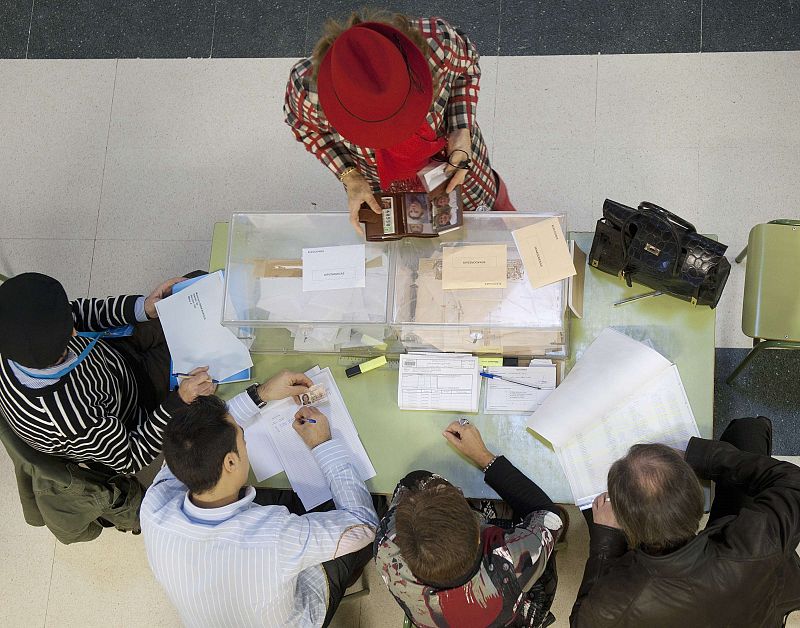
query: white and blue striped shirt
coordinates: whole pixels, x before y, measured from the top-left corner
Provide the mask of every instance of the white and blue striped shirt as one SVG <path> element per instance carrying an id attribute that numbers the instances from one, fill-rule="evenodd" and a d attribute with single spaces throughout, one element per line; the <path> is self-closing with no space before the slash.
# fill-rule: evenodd
<path id="1" fill-rule="evenodd" d="M 314 447 L 313 454 L 329 483 L 337 510 L 300 516 L 292 514 L 283 506 L 261 506 L 254 503 L 255 489 L 248 487 L 243 498 L 227 506 L 211 509 L 199 508 L 189 500 L 187 488 L 164 466 L 147 492 L 141 507 L 141 523 L 149 563 L 155 575 L 178 610 L 185 626 L 210 627 L 288 626 L 321 627 L 327 609 L 328 586 L 322 563 L 364 547 L 373 541 L 378 521 L 369 492 L 357 475 L 344 448 L 334 439 Z"/>

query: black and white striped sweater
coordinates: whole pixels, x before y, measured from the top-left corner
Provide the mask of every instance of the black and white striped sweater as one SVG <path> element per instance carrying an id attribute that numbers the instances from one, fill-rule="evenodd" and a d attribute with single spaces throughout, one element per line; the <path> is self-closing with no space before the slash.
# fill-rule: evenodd
<path id="1" fill-rule="evenodd" d="M 67 457 L 75 461 L 101 463 L 120 473 L 134 473 L 154 460 L 161 451 L 163 431 L 173 411 L 184 404 L 173 391 L 162 404 L 150 413 L 140 405 L 137 381 L 125 359 L 110 343 L 100 340 L 86 358 L 73 370 L 51 385 L 35 390 L 22 385 L 11 370 L 8 359 L 0 355 L 0 411 L 15 433 L 33 448 L 43 452 Z M 122 296 L 103 299 L 80 299 L 71 303 L 76 330 L 81 331 L 97 331 L 136 322 L 134 307 L 138 296 Z M 91 340 L 87 338 L 72 337 L 68 347 L 78 355 Z"/>

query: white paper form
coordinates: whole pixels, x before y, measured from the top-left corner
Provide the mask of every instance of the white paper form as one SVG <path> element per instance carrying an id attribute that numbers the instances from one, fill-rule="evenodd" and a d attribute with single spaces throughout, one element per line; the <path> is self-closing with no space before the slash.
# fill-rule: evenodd
<path id="1" fill-rule="evenodd" d="M 293 489 L 297 493 L 307 510 L 315 507 L 332 498 L 329 485 L 311 452 L 293 428 L 294 416 L 300 407 L 290 398 L 264 406 L 258 418 L 245 429 L 245 437 L 252 467 L 257 479 L 262 481 L 281 471 L 285 471 Z M 321 369 L 317 366 L 306 372 L 313 382 L 325 386 L 328 392 L 328 401 L 315 407 L 328 417 L 332 437 L 338 440 L 347 451 L 358 476 L 365 481 L 375 476 L 375 470 L 365 450 L 336 383 L 329 369 Z"/>
<path id="2" fill-rule="evenodd" d="M 556 446 L 566 444 L 574 435 L 582 432 L 620 403 L 621 395 L 633 390 L 637 390 L 671 365 L 669 360 L 644 344 L 610 328 L 605 328 L 588 348 L 556 390 L 542 404 L 528 422 L 528 426 Z"/>
<path id="3" fill-rule="evenodd" d="M 672 365 L 601 419 L 598 423 L 578 434 L 565 445 L 556 448 L 556 452 L 568 479 L 576 504 L 582 509 L 590 508 L 595 497 L 607 489 L 607 474 L 612 464 L 626 454 L 631 445 L 639 443 L 659 443 L 684 450 L 692 436 L 699 436 L 699 432 L 676 366 Z"/>
<path id="4" fill-rule="evenodd" d="M 252 361 L 247 347 L 228 329 L 221 324 L 224 296 L 222 272 L 216 272 L 203 277 L 181 291 L 157 302 L 156 306 L 173 362 L 173 368 L 176 373 L 187 373 L 200 366 L 209 365 L 209 374 L 214 379 L 220 381 L 253 366 Z"/>
<path id="5" fill-rule="evenodd" d="M 486 372 L 504 377 L 512 382 L 496 379 L 486 379 L 486 393 L 484 401 L 484 412 L 488 414 L 529 414 L 535 412 L 541 404 L 551 393 L 555 387 L 556 381 L 556 367 L 554 363 L 532 365 L 528 367 L 488 367 Z M 541 387 L 541 390 L 520 385 L 513 382 L 519 382 Z"/>
<path id="6" fill-rule="evenodd" d="M 462 354 L 430 353 L 413 353 L 400 356 L 398 388 L 398 405 L 401 409 L 414 410 L 442 410 L 472 412 L 477 412 L 480 387 L 478 364 L 478 358 L 470 355 Z"/>
<path id="7" fill-rule="evenodd" d="M 365 265 L 366 247 L 363 243 L 357 245 L 349 245 L 307 248 L 302 249 L 302 288 L 303 292 L 356 288 L 365 288 L 366 270 Z"/>

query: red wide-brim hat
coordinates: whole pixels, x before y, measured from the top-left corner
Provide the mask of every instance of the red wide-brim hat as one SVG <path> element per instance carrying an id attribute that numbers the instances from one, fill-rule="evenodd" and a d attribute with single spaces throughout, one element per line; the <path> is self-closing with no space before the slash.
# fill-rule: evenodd
<path id="1" fill-rule="evenodd" d="M 351 27 L 339 36 L 325 55 L 318 73 L 317 86 L 321 107 L 325 116 L 336 131 L 347 140 L 357 145 L 370 148 L 388 148 L 406 140 L 418 130 L 430 109 L 432 98 L 432 75 L 425 56 L 413 42 L 396 28 L 383 23 L 367 22 Z"/>

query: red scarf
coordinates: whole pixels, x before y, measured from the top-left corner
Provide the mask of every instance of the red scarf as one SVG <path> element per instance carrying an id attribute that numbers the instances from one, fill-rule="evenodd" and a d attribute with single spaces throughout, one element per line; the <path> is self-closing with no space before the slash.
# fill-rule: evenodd
<path id="1" fill-rule="evenodd" d="M 381 190 L 389 190 L 393 182 L 406 179 L 416 178 L 417 172 L 430 162 L 431 157 L 442 151 L 447 145 L 446 137 L 437 137 L 435 132 L 425 120 L 419 129 L 406 140 L 390 148 L 376 149 L 375 153 Z"/>

